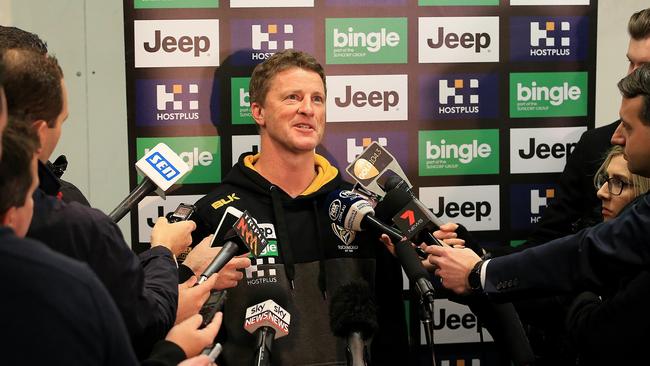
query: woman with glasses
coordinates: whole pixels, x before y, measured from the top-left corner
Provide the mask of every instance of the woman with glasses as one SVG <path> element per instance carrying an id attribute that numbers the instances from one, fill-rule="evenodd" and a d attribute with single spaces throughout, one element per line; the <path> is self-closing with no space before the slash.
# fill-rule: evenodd
<path id="1" fill-rule="evenodd" d="M 570 304 L 566 319 L 566 325 L 569 336 L 579 353 L 579 365 L 617 364 L 622 360 L 635 360 L 648 355 L 647 345 L 650 340 L 650 316 L 648 312 L 650 308 L 650 272 L 645 271 L 633 278 L 621 278 L 617 287 L 603 293 L 584 292 L 578 295 Z M 597 196 L 602 202 L 602 215 L 605 222 L 621 213 L 631 201 L 650 190 L 650 179 L 633 174 L 629 171 L 622 146 L 616 146 L 610 149 L 606 158 L 594 177 L 594 184 L 597 190 Z M 650 238 L 638 238 L 642 240 L 650 240 Z"/>
<path id="2" fill-rule="evenodd" d="M 632 173 L 628 170 L 627 163 L 623 154 L 623 147 L 616 145 L 609 150 L 606 158 L 594 177 L 594 184 L 597 190 L 597 196 L 602 202 L 602 211 L 603 221 L 606 221 L 618 215 L 626 205 L 636 198 L 650 189 L 650 179 Z"/>

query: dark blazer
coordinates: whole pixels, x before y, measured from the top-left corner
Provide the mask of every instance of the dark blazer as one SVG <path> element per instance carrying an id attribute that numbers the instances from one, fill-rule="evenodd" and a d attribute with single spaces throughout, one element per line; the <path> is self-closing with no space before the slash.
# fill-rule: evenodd
<path id="1" fill-rule="evenodd" d="M 545 244 L 516 253 L 492 259 L 486 264 L 485 292 L 490 296 L 501 301 L 511 301 L 519 298 L 582 290 L 595 290 L 614 287 L 622 276 L 634 276 L 641 271 L 650 267 L 650 241 L 650 195 L 644 194 L 628 205 L 624 211 L 616 218 L 581 231 L 576 234 L 557 239 Z"/>

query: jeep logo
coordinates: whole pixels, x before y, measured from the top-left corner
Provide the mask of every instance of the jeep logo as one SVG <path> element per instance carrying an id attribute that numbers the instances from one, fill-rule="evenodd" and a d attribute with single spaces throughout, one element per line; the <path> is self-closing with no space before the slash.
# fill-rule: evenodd
<path id="1" fill-rule="evenodd" d="M 333 99 L 338 107 L 346 107 L 352 104 L 357 107 L 363 107 L 367 105 L 374 107 L 378 107 L 383 106 L 383 111 L 388 111 L 390 107 L 394 107 L 398 105 L 399 101 L 399 95 L 395 90 L 381 92 L 377 91 L 373 91 L 367 94 L 362 91 L 359 91 L 352 93 L 352 89 L 350 85 L 345 86 L 345 95 L 344 99 L 337 97 Z"/>
<path id="2" fill-rule="evenodd" d="M 153 44 L 150 42 L 144 42 L 144 49 L 150 53 L 155 53 L 162 49 L 164 52 L 171 53 L 178 50 L 184 53 L 193 52 L 194 57 L 199 57 L 202 53 L 207 52 L 210 48 L 210 39 L 206 36 L 196 36 L 192 37 L 188 36 L 181 36 L 178 40 L 172 36 L 168 36 L 161 38 L 161 30 L 155 30 Z"/>
<path id="3" fill-rule="evenodd" d="M 519 156 L 524 159 L 530 159 L 536 156 L 541 159 L 546 159 L 552 156 L 553 158 L 560 159 L 570 155 L 573 151 L 577 143 L 556 143 L 550 146 L 548 144 L 542 143 L 536 146 L 536 138 L 530 138 L 527 151 L 524 149 L 519 149 L 518 152 Z"/>
<path id="4" fill-rule="evenodd" d="M 445 197 L 441 195 L 438 199 L 438 211 L 433 211 L 434 215 L 441 217 L 444 215 L 449 218 L 454 218 L 460 216 L 467 218 L 474 216 L 477 222 L 479 222 L 484 218 L 489 216 L 492 210 L 490 203 L 486 201 L 464 202 L 460 204 L 453 202 L 445 203 Z"/>
<path id="5" fill-rule="evenodd" d="M 459 46 L 466 49 L 469 49 L 473 47 L 476 53 L 480 53 L 482 49 L 488 48 L 491 42 L 491 36 L 487 33 L 464 33 L 460 34 L 454 33 L 449 33 L 445 35 L 443 27 L 438 27 L 437 41 L 431 38 L 427 38 L 427 44 L 430 48 L 439 49 L 443 44 L 448 48 L 453 49 Z"/>

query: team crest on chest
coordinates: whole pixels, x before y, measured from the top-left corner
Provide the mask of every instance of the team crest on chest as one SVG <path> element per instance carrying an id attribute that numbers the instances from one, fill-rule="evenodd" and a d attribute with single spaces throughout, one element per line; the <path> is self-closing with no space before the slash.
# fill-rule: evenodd
<path id="1" fill-rule="evenodd" d="M 339 245 L 337 246 L 339 250 L 350 253 L 358 249 L 358 245 L 351 245 L 355 238 L 356 232 L 346 229 L 333 223 L 332 222 L 331 227 L 336 236 L 343 242 L 343 245 Z"/>

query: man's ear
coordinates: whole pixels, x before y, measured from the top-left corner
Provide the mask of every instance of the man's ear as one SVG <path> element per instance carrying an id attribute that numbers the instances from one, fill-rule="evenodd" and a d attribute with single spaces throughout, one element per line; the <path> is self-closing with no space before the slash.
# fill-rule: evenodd
<path id="1" fill-rule="evenodd" d="M 32 127 L 39 137 L 39 139 L 42 146 L 46 138 L 46 133 L 49 128 L 46 121 L 44 120 L 38 120 L 32 123 Z"/>
<path id="2" fill-rule="evenodd" d="M 260 127 L 265 126 L 264 113 L 264 109 L 259 103 L 255 102 L 251 104 L 251 112 L 252 116 L 255 121 Z"/>
<path id="3" fill-rule="evenodd" d="M 0 222 L 2 226 L 10 227 L 15 230 L 15 224 L 17 208 L 12 206 L 0 217 Z"/>

